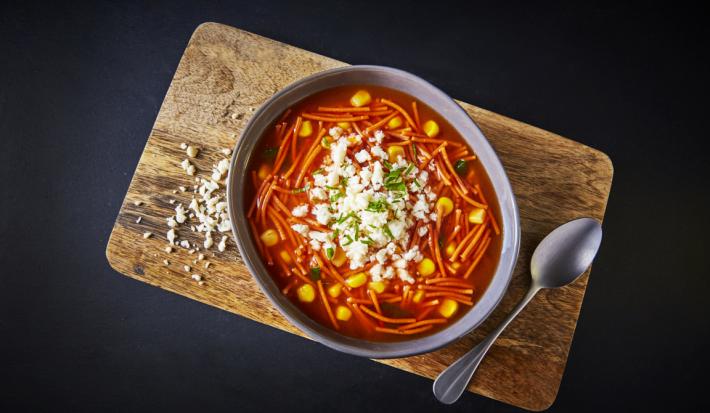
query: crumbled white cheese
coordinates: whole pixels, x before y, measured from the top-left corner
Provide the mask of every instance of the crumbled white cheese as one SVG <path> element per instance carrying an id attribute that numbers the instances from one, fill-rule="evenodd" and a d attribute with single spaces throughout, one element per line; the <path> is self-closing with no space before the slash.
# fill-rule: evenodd
<path id="1" fill-rule="evenodd" d="M 199 149 L 193 146 L 189 145 L 188 147 L 187 145 L 186 152 L 187 156 L 191 158 L 195 158 L 197 155 L 199 151 Z"/>
<path id="2" fill-rule="evenodd" d="M 379 161 L 375 161 L 373 165 L 373 170 L 371 180 L 371 184 L 374 190 L 378 190 L 382 187 L 383 181 L 384 173 L 382 165 Z"/>
<path id="3" fill-rule="evenodd" d="M 379 145 L 374 145 L 371 150 L 371 154 L 376 157 L 378 157 L 382 159 L 387 160 L 389 156 L 388 155 Z"/>
<path id="4" fill-rule="evenodd" d="M 150 232 L 147 232 L 143 233 L 143 238 L 146 239 L 150 238 L 152 235 L 152 233 Z"/>
<path id="5" fill-rule="evenodd" d="M 167 237 L 168 241 L 172 244 L 175 242 L 176 236 L 177 235 L 175 230 L 176 229 L 172 228 L 167 232 Z"/>
<path id="6" fill-rule="evenodd" d="M 415 280 L 409 273 L 406 269 L 402 268 L 399 268 L 395 271 L 397 271 L 397 275 L 399 279 L 405 282 L 412 284 L 416 281 Z"/>
<path id="7" fill-rule="evenodd" d="M 312 213 L 316 218 L 317 222 L 322 225 L 327 225 L 330 220 L 332 215 L 327 204 L 318 204 L 313 207 Z"/>
<path id="8" fill-rule="evenodd" d="M 220 151 L 226 156 L 230 156 L 232 152 L 233 151 L 229 148 L 224 148 Z"/>
<path id="9" fill-rule="evenodd" d="M 354 270 L 359 268 L 363 266 L 366 261 L 367 256 L 369 248 L 367 244 L 362 243 L 358 241 L 355 241 L 346 246 L 341 245 L 341 246 L 345 252 L 347 257 L 350 261 L 350 269 Z"/>
<path id="10" fill-rule="evenodd" d="M 295 217 L 303 217 L 307 215 L 309 211 L 309 207 L 308 204 L 303 204 L 296 207 L 292 210 L 292 215 Z"/>
<path id="11" fill-rule="evenodd" d="M 290 226 L 294 231 L 305 237 L 308 235 L 309 228 L 307 225 L 301 224 L 294 224 Z"/>
<path id="12" fill-rule="evenodd" d="M 226 242 L 228 237 L 227 236 L 223 236 L 218 245 L 218 249 L 220 252 L 224 252 L 226 248 Z"/>
<path id="13" fill-rule="evenodd" d="M 372 266 L 369 271 L 372 281 L 377 282 L 382 281 L 383 266 L 379 263 Z"/>
<path id="14" fill-rule="evenodd" d="M 343 129 L 339 127 L 335 126 L 335 127 L 330 128 L 329 133 L 330 136 L 337 139 L 338 138 L 342 135 L 343 131 Z"/>
<path id="15" fill-rule="evenodd" d="M 378 129 L 378 130 L 375 131 L 374 136 L 375 142 L 379 145 L 381 144 L 385 136 L 384 132 L 383 131 Z"/>
<path id="16" fill-rule="evenodd" d="M 355 155 L 356 160 L 360 163 L 364 163 L 372 159 L 371 158 L 371 157 L 367 150 L 363 149 L 358 152 Z"/>
<path id="17" fill-rule="evenodd" d="M 175 217 L 175 221 L 178 223 L 184 223 L 187 218 L 185 208 L 181 205 L 183 204 L 178 204 L 175 209 L 176 214 Z"/>
<path id="18" fill-rule="evenodd" d="M 309 195 L 311 200 L 326 200 L 329 198 L 328 197 L 324 189 L 317 187 L 310 189 Z M 316 175 L 319 176 L 323 176 L 321 175 Z"/>
<path id="19" fill-rule="evenodd" d="M 190 247 L 189 241 L 185 240 L 181 240 L 179 244 L 180 246 L 184 248 L 189 249 Z"/>
<path id="20" fill-rule="evenodd" d="M 213 240 L 211 235 L 211 231 L 207 231 L 205 234 L 204 247 L 205 249 L 209 249 L 213 244 Z"/>

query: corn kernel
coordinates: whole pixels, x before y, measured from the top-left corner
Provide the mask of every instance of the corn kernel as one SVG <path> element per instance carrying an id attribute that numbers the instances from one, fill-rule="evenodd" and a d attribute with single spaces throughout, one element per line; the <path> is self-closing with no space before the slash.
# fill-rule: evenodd
<path id="1" fill-rule="evenodd" d="M 347 307 L 341 305 L 336 308 L 336 312 L 335 316 L 337 320 L 343 321 L 347 321 L 351 318 L 352 314 L 351 310 Z"/>
<path id="2" fill-rule="evenodd" d="M 394 129 L 400 127 L 403 123 L 402 118 L 399 116 L 395 116 L 388 121 L 387 125 L 390 129 Z"/>
<path id="3" fill-rule="evenodd" d="M 379 294 L 383 293 L 385 290 L 386 286 L 384 282 L 380 281 L 376 282 L 369 282 L 368 285 L 368 289 L 372 290 Z"/>
<path id="4" fill-rule="evenodd" d="M 438 311 L 443 317 L 448 318 L 452 317 L 456 313 L 458 309 L 458 302 L 448 298 L 443 300 L 439 307 Z"/>
<path id="5" fill-rule="evenodd" d="M 437 201 L 435 207 L 437 211 L 441 211 L 442 216 L 446 216 L 452 212 L 454 208 L 453 202 L 450 198 L 446 197 L 440 197 Z"/>
<path id="6" fill-rule="evenodd" d="M 434 262 L 430 259 L 428 258 L 424 258 L 418 263 L 417 268 L 418 273 L 422 276 L 427 276 L 432 275 L 435 271 L 436 267 Z"/>
<path id="7" fill-rule="evenodd" d="M 455 242 L 451 241 L 446 247 L 445 252 L 447 257 L 451 257 L 455 251 L 456 247 L 457 246 Z"/>
<path id="8" fill-rule="evenodd" d="M 355 107 L 360 107 L 368 105 L 371 101 L 371 97 L 369 93 L 365 90 L 359 90 L 351 97 L 350 101 L 351 105 Z"/>
<path id="9" fill-rule="evenodd" d="M 278 233 L 273 229 L 267 229 L 261 234 L 260 238 L 266 247 L 271 247 L 277 244 L 279 239 Z"/>
<path id="10" fill-rule="evenodd" d="M 345 280 L 346 284 L 352 288 L 357 288 L 363 285 L 367 282 L 367 277 L 366 273 L 362 272 L 361 272 L 353 275 L 352 275 Z"/>
<path id="11" fill-rule="evenodd" d="M 458 273 L 458 271 L 461 267 L 462 266 L 460 262 L 457 261 L 452 264 L 451 265 L 454 271 L 454 274 Z"/>
<path id="12" fill-rule="evenodd" d="M 331 261 L 336 267 L 340 267 L 346 262 L 347 258 L 347 257 L 345 253 L 340 247 L 336 247 L 333 258 L 332 257 Z"/>
<path id="13" fill-rule="evenodd" d="M 425 291 L 423 290 L 417 290 L 412 298 L 412 302 L 416 303 L 416 304 L 420 303 L 423 299 L 425 295 Z"/>
<path id="14" fill-rule="evenodd" d="M 403 147 L 395 145 L 393 145 L 387 148 L 387 152 L 389 156 L 389 163 L 393 163 L 397 162 L 399 157 L 405 158 L 405 151 Z"/>
<path id="15" fill-rule="evenodd" d="M 287 264 L 291 264 L 292 263 L 292 259 L 290 254 L 285 250 L 281 250 L 279 253 L 280 256 L 283 261 Z"/>
<path id="16" fill-rule="evenodd" d="M 328 294 L 332 297 L 335 298 L 339 297 L 342 291 L 342 284 L 338 283 L 331 286 L 327 289 Z"/>
<path id="17" fill-rule="evenodd" d="M 485 216 L 485 210 L 481 208 L 475 208 L 469 213 L 468 218 L 469 222 L 473 224 L 480 224 L 484 222 Z"/>
<path id="18" fill-rule="evenodd" d="M 272 170 L 271 166 L 267 164 L 261 164 L 257 172 L 257 175 L 260 180 L 264 180 L 265 179 L 271 174 Z"/>
<path id="19" fill-rule="evenodd" d="M 299 300 L 303 302 L 308 303 L 312 302 L 315 298 L 315 289 L 309 284 L 304 284 L 297 289 L 297 296 Z"/>
<path id="20" fill-rule="evenodd" d="M 337 126 L 344 130 L 348 130 L 350 127 L 350 123 L 348 122 L 339 122 L 338 121 Z"/>
<path id="21" fill-rule="evenodd" d="M 298 135 L 300 137 L 304 137 L 302 138 L 308 137 L 312 134 L 313 130 L 312 124 L 310 120 L 306 120 L 302 122 Z"/>
<path id="22" fill-rule="evenodd" d="M 423 129 L 425 133 L 428 137 L 432 138 L 436 137 L 439 133 L 439 128 L 438 124 L 434 121 L 432 120 L 431 120 L 424 122 Z"/>

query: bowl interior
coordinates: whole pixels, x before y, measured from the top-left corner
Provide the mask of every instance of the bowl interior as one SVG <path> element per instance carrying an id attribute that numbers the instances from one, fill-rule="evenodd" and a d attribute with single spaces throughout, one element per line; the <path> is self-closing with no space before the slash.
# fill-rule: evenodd
<path id="1" fill-rule="evenodd" d="M 318 73 L 293 83 L 277 93 L 260 107 L 245 128 L 234 152 L 227 182 L 228 204 L 232 227 L 242 258 L 266 295 L 287 319 L 312 338 L 334 349 L 352 354 L 373 358 L 404 357 L 431 351 L 444 346 L 466 334 L 482 323 L 502 299 L 510 281 L 519 250 L 520 229 L 517 207 L 511 187 L 501 163 L 481 131 L 462 108 L 442 91 L 420 78 L 401 70 L 377 66 L 351 66 Z M 376 85 L 398 90 L 414 97 L 435 110 L 453 126 L 473 149 L 485 170 L 493 188 L 500 211 L 500 223 L 502 234 L 500 258 L 495 272 L 487 289 L 479 301 L 460 319 L 446 328 L 431 335 L 404 341 L 390 342 L 375 342 L 344 336 L 312 320 L 285 296 L 281 292 L 267 270 L 251 237 L 243 198 L 244 188 L 250 184 L 246 168 L 264 133 L 286 109 L 315 93 L 328 89 L 346 85 Z"/>

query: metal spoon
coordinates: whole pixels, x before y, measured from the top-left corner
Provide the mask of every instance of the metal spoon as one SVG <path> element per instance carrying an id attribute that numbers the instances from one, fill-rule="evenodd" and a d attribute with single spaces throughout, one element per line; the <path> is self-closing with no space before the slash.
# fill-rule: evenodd
<path id="1" fill-rule="evenodd" d="M 439 401 L 446 404 L 452 404 L 458 399 L 467 387 L 470 379 L 491 346 L 500 334 L 530 301 L 541 288 L 555 288 L 562 287 L 575 281 L 591 264 L 600 246 L 602 234 L 601 224 L 591 218 L 581 218 L 567 223 L 555 229 L 542 240 L 534 252 L 531 261 L 532 282 L 529 291 L 518 305 L 496 330 L 491 333 L 480 343 L 441 373 L 433 383 L 433 393 Z"/>

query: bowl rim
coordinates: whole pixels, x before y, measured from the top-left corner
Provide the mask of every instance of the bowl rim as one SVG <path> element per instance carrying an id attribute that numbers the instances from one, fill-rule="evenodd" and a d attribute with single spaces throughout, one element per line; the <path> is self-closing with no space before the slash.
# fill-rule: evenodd
<path id="1" fill-rule="evenodd" d="M 335 350 L 359 356 L 382 359 L 404 357 L 431 352 L 446 346 L 468 334 L 482 324 L 499 305 L 506 293 L 511 281 L 519 253 L 521 232 L 518 206 L 507 174 L 499 158 L 477 124 L 460 105 L 440 89 L 423 79 L 406 71 L 390 67 L 370 65 L 353 65 L 321 71 L 293 82 L 276 92 L 257 109 L 242 131 L 233 152 L 226 183 L 228 208 L 232 232 L 243 261 L 262 291 L 277 310 L 292 324 L 311 338 Z M 445 115 L 440 108 L 433 108 L 457 130 L 468 145 L 472 147 L 482 163 L 494 190 L 501 215 L 502 237 L 500 254 L 493 277 L 480 300 L 462 317 L 449 326 L 433 334 L 409 340 L 382 342 L 359 339 L 341 334 L 313 320 L 282 294 L 266 268 L 252 240 L 246 216 L 246 208 L 239 194 L 247 177 L 246 169 L 249 163 L 251 152 L 247 155 L 245 151 L 253 151 L 262 137 L 264 128 L 255 131 L 259 123 L 269 126 L 281 112 L 268 119 L 263 118 L 274 104 L 308 86 L 330 77 L 358 71 L 378 73 L 384 76 L 392 75 L 413 83 L 443 102 L 452 113 Z M 312 91 L 297 100 L 302 100 L 331 86 Z M 458 115 L 458 121 L 464 123 L 455 126 L 450 118 Z M 414 92 L 402 91 L 422 101 Z M 481 303 L 486 301 L 486 307 L 481 313 Z M 250 140 L 244 138 L 260 131 Z"/>

